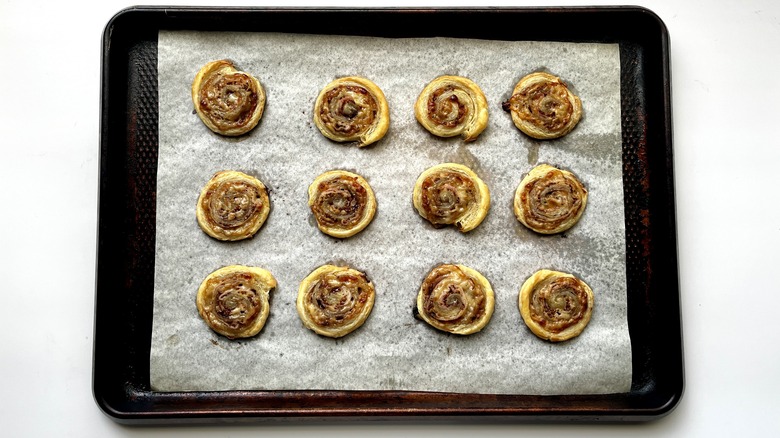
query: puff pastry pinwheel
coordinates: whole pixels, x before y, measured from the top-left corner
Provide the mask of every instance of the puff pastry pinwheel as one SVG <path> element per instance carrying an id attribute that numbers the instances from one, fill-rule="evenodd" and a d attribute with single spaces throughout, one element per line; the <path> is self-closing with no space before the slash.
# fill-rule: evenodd
<path id="1" fill-rule="evenodd" d="M 551 270 L 539 270 L 522 284 L 519 296 L 519 309 L 524 322 L 535 335 L 543 339 L 555 342 L 565 341 L 579 335 L 589 323 L 594 305 L 593 293 L 589 286 L 582 280 L 570 274 Z"/>
<path id="2" fill-rule="evenodd" d="M 205 125 L 216 133 L 227 136 L 236 136 L 244 134 L 254 128 L 261 119 L 264 109 L 266 98 L 263 87 L 255 77 L 247 73 L 238 71 L 230 60 L 217 60 L 209 63 L 202 67 L 194 79 L 191 91 L 193 104 L 197 113 Z"/>
<path id="3" fill-rule="evenodd" d="M 448 225 L 454 225 L 460 232 L 468 232 L 477 227 L 485 219 L 490 207 L 490 194 L 487 186 L 472 170 L 465 166 L 453 163 L 444 163 L 425 170 L 418 178 L 414 188 L 413 197 L 413 205 L 420 215 L 437 227 Z"/>
<path id="4" fill-rule="evenodd" d="M 450 264 L 443 264 L 433 269 L 427 276 L 422 284 L 417 297 L 417 315 L 434 328 L 454 334 L 467 335 L 478 332 L 486 326 L 492 317 L 495 302 L 493 290 L 487 279 L 474 269 L 462 265 Z"/>
<path id="5" fill-rule="evenodd" d="M 582 107 L 580 99 L 569 90 L 567 86 L 559 77 L 546 73 L 538 72 L 527 75 L 518 82 L 510 99 L 502 104 L 503 109 L 509 112 L 516 127 L 526 134 L 537 139 L 553 139 L 561 137 L 570 132 L 578 123 L 582 114 Z"/>
<path id="6" fill-rule="evenodd" d="M 356 234 L 364 229 L 371 221 L 375 214 L 377 205 L 374 193 L 367 181 L 359 175 L 346 171 L 337 170 L 326 172 L 316 178 L 308 188 L 309 199 L 308 203 L 320 230 L 324 233 L 337 238 L 345 238 Z"/>
<path id="7" fill-rule="evenodd" d="M 265 324 L 269 314 L 269 294 L 277 285 L 275 278 L 266 270 L 256 267 L 233 265 L 219 269 L 208 275 L 199 288 L 196 301 L 199 314 L 212 330 L 230 339 L 245 338 L 254 336 L 260 332 Z"/>
<path id="8" fill-rule="evenodd" d="M 346 335 L 363 325 L 371 312 L 375 301 L 375 289 L 364 273 L 351 268 L 329 265 L 323 265 L 312 272 L 300 284 L 296 305 L 298 313 L 304 326 L 321 335 L 333 338 L 338 338 Z"/>
<path id="9" fill-rule="evenodd" d="M 235 241 L 251 237 L 261 228 L 268 216 L 270 209 L 270 200 L 264 184 L 256 178 L 238 171 L 222 171 L 215 174 L 203 188 L 197 202 L 196 215 L 198 223 L 204 232 L 217 239 L 225 241 Z"/>
<path id="10" fill-rule="evenodd" d="M 423 127 L 433 134 L 440 137 L 450 137 L 461 135 L 465 141 L 474 141 L 487 126 L 488 120 L 487 101 L 483 92 L 474 82 L 469 79 L 457 76 L 440 76 L 428 84 L 423 90 L 416 101 L 414 109 L 416 118 Z"/>
<path id="11" fill-rule="evenodd" d="M 527 227 L 539 233 L 546 234 L 553 234 L 565 231 L 572 227 L 580 218 L 587 204 L 588 192 L 576 176 L 570 172 L 543 164 L 531 170 L 521 182 L 516 191 L 514 199 L 514 212 L 517 219 Z"/>
<path id="12" fill-rule="evenodd" d="M 356 142 L 357 147 L 363 147 L 376 142 L 383 138 L 389 128 L 390 116 L 387 101 L 381 89 L 374 83 L 366 78 L 351 76 L 334 80 L 321 90 L 315 102 L 314 113 L 314 123 L 325 137 L 337 142 Z"/>

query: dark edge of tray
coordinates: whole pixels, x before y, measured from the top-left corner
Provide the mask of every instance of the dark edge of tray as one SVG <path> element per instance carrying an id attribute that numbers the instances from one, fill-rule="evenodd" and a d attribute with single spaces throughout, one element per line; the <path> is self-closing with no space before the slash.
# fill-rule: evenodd
<path id="1" fill-rule="evenodd" d="M 119 12 L 106 26 L 103 37 L 101 99 L 100 169 L 93 365 L 93 394 L 98 405 L 110 418 L 125 424 L 303 419 L 337 421 L 358 419 L 420 421 L 464 421 L 606 422 L 645 421 L 661 417 L 672 411 L 683 394 L 683 361 L 675 219 L 668 31 L 660 18 L 647 9 L 633 7 L 438 9 L 286 9 L 133 7 Z M 629 329 L 633 352 L 633 381 L 629 394 L 547 396 L 463 394 L 392 391 L 246 391 L 159 393 L 149 389 L 149 357 L 153 298 L 157 149 L 157 32 L 162 29 L 221 30 L 412 37 L 444 36 L 489 39 L 620 43 L 621 56 L 621 85 Z M 368 32 L 348 23 L 370 21 L 375 24 Z"/>

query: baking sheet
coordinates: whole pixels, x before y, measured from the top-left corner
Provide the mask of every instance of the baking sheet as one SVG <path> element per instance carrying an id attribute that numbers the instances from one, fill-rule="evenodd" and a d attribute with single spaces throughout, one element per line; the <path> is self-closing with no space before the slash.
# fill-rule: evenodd
<path id="1" fill-rule="evenodd" d="M 150 366 L 151 387 L 158 391 L 265 389 L 415 390 L 476 393 L 542 394 L 627 393 L 631 383 L 631 354 L 626 315 L 625 241 L 621 159 L 619 57 L 618 45 L 538 42 L 510 42 L 455 39 L 391 39 L 304 35 L 179 32 L 160 32 L 158 50 L 160 137 L 158 178 L 154 316 Z M 231 341 L 212 332 L 199 317 L 194 302 L 199 283 L 212 271 L 229 264 L 257 265 L 272 271 L 280 284 L 272 295 L 271 314 L 261 335 L 249 340 Z M 336 341 L 318 336 L 302 327 L 294 305 L 299 282 L 317 266 L 327 263 L 346 263 L 367 273 L 377 287 L 377 300 L 370 319 L 357 331 Z M 489 325 L 479 334 L 463 337 L 436 331 L 411 316 L 418 287 L 430 268 L 445 262 L 466 264 L 485 274 L 496 292 L 496 310 Z M 248 135 L 235 139 L 216 136 L 193 113 L 188 89 L 195 74 L 204 63 L 227 57 L 259 78 L 269 98 L 261 124 Z M 524 325 L 517 309 L 517 294 L 522 281 L 542 267 L 576 273 L 593 287 L 597 303 L 589 326 L 577 339 L 556 345 L 539 340 Z M 389 135 L 372 147 L 361 149 L 329 142 L 311 122 L 312 105 L 320 89 L 335 77 L 358 74 L 372 79 L 385 91 L 392 114 Z M 248 241 L 225 243 L 209 238 L 198 228 L 193 211 L 200 189 L 216 171 L 228 169 L 240 170 L 259 177 L 271 189 L 272 211 L 260 233 Z M 426 168 L 442 162 L 459 162 L 474 169 L 490 187 L 493 207 L 478 229 L 464 235 L 451 228 L 435 229 L 416 214 L 410 199 L 416 177 Z M 590 191 L 588 206 L 579 224 L 563 236 L 539 236 L 524 228 L 514 217 L 511 206 L 515 188 L 526 171 L 542 161 L 575 171 Z M 520 77 L 538 69 L 559 74 L 582 99 L 584 116 L 577 129 L 562 139 L 540 143 L 521 134 L 500 107 Z M 434 138 L 414 121 L 413 103 L 426 83 L 442 73 L 468 76 L 483 88 L 491 108 L 489 127 L 474 143 Z M 354 171 L 368 178 L 379 203 L 376 219 L 363 232 L 347 240 L 332 239 L 317 230 L 306 204 L 306 188 L 317 175 L 332 168 Z"/>

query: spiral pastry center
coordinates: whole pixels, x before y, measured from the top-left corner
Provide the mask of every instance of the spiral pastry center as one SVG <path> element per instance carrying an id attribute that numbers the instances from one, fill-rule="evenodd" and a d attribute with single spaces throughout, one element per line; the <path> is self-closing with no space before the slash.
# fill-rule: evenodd
<path id="1" fill-rule="evenodd" d="M 427 105 L 428 118 L 433 122 L 441 126 L 452 128 L 463 124 L 473 112 L 474 103 L 470 96 L 464 90 L 456 88 L 452 86 L 447 86 L 438 89 L 430 95 Z"/>
<path id="2" fill-rule="evenodd" d="M 468 324 L 480 318 L 484 311 L 485 294 L 482 288 L 455 266 L 444 266 L 436 267 L 422 285 L 423 301 L 423 310 L 430 319 L 445 323 L 461 323 Z"/>
<path id="3" fill-rule="evenodd" d="M 217 127 L 224 130 L 244 125 L 253 115 L 259 103 L 259 98 L 255 85 L 248 75 L 241 73 L 215 74 L 208 78 L 201 89 L 199 97 L 202 110 Z"/>
<path id="4" fill-rule="evenodd" d="M 370 293 L 366 279 L 349 273 L 337 273 L 331 272 L 323 276 L 311 286 L 308 292 L 309 312 L 312 319 L 320 326 L 326 326 L 339 325 L 342 321 L 347 322 L 353 317 L 361 312 L 367 301 Z"/>
<path id="5" fill-rule="evenodd" d="M 543 218 L 553 220 L 567 217 L 571 214 L 572 210 L 577 208 L 580 201 L 570 185 L 563 183 L 556 183 L 558 184 L 540 186 L 536 185 L 531 189 L 530 196 L 530 201 L 534 212 Z"/>
<path id="6" fill-rule="evenodd" d="M 542 178 L 528 184 L 527 192 L 524 197 L 524 201 L 528 207 L 526 220 L 542 225 L 553 228 L 579 214 L 583 200 L 579 189 L 559 171 L 551 171 Z"/>
<path id="7" fill-rule="evenodd" d="M 564 84 L 557 82 L 543 82 L 534 84 L 521 92 L 512 96 L 509 101 L 510 107 L 522 120 L 550 131 L 558 131 L 564 129 L 570 122 L 575 110 L 569 98 L 569 91 Z"/>
<path id="8" fill-rule="evenodd" d="M 340 135 L 352 137 L 360 136 L 370 129 L 376 118 L 378 105 L 376 101 L 366 88 L 354 85 L 339 85 L 327 91 L 323 98 L 323 102 L 319 110 L 321 120 L 326 128 Z"/>
<path id="9" fill-rule="evenodd" d="M 214 315 L 223 323 L 229 327 L 236 330 L 241 329 L 252 324 L 252 323 L 262 311 L 262 302 L 258 295 L 258 291 L 250 285 L 252 281 L 251 276 L 245 275 L 232 277 L 222 278 L 214 285 L 213 302 Z"/>
<path id="10" fill-rule="evenodd" d="M 239 181 L 224 181 L 208 193 L 209 198 L 207 203 L 209 216 L 213 222 L 223 229 L 232 229 L 237 228 L 252 220 L 254 215 L 263 207 L 261 195 L 255 186 Z"/>
<path id="11" fill-rule="evenodd" d="M 341 177 L 320 183 L 318 187 L 318 197 L 312 206 L 319 221 L 329 226 L 338 226 L 344 228 L 349 228 L 357 224 L 362 218 L 368 199 L 368 194 L 364 187 L 353 178 L 347 177 Z"/>
<path id="12" fill-rule="evenodd" d="M 469 208 L 476 200 L 477 190 L 472 180 L 456 172 L 440 172 L 428 176 L 422 183 L 422 204 L 430 221 L 435 224 L 452 224 L 456 222 L 466 214 Z"/>
<path id="13" fill-rule="evenodd" d="M 452 321 L 462 317 L 467 309 L 464 297 L 465 292 L 462 287 L 464 285 L 448 284 L 443 284 L 439 283 L 434 289 L 430 296 L 427 310 L 430 316 L 435 319 L 441 321 Z"/>
<path id="14" fill-rule="evenodd" d="M 554 333 L 558 333 L 576 324 L 583 319 L 588 309 L 588 294 L 577 279 L 569 277 L 559 277 L 541 283 L 532 291 L 531 300 L 531 318 L 546 330 Z"/>

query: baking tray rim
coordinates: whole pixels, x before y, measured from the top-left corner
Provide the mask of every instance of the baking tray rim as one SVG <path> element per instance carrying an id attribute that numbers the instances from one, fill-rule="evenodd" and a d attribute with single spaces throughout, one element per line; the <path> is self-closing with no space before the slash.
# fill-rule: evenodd
<path id="1" fill-rule="evenodd" d="M 667 28 L 659 16 L 647 8 L 634 6 L 587 6 L 539 8 L 531 7 L 465 7 L 408 8 L 278 7 L 195 7 L 133 6 L 120 11 L 112 17 L 105 27 L 103 34 L 101 89 L 101 128 L 100 151 L 102 170 L 107 147 L 107 115 L 105 109 L 108 102 L 108 69 L 105 62 L 109 58 L 111 41 L 116 24 L 131 15 L 164 13 L 168 20 L 179 14 L 189 15 L 228 14 L 298 13 L 305 14 L 325 12 L 331 13 L 404 14 L 447 13 L 467 14 L 520 13 L 552 14 L 561 13 L 594 13 L 627 12 L 650 17 L 658 28 L 664 86 L 662 90 L 665 107 L 664 119 L 667 161 L 665 180 L 668 196 L 668 215 L 672 228 L 674 276 L 677 322 L 680 326 L 679 335 L 679 384 L 661 394 L 651 385 L 633 392 L 636 396 L 657 398 L 651 408 L 633 409 L 588 409 L 569 404 L 559 408 L 512 407 L 500 408 L 437 406 L 418 408 L 388 407 L 322 407 L 267 409 L 214 409 L 198 410 L 173 408 L 159 411 L 139 411 L 122 408 L 108 399 L 96 378 L 98 350 L 98 322 L 96 317 L 94 326 L 93 365 L 93 396 L 100 409 L 111 418 L 119 422 L 137 423 L 184 420 L 188 422 L 221 418 L 339 418 L 350 417 L 377 420 L 404 417 L 437 419 L 469 418 L 473 417 L 499 419 L 543 421 L 575 420 L 584 421 L 644 421 L 662 417 L 673 411 L 684 393 L 684 369 L 682 359 L 682 331 L 679 308 L 679 281 L 676 261 L 677 255 L 674 204 L 674 179 L 672 174 L 671 79 L 669 60 L 669 37 Z M 250 394 L 254 397 L 263 394 L 301 394 L 316 397 L 348 397 L 355 394 L 369 394 L 413 396 L 425 397 L 429 395 L 461 397 L 465 394 L 434 393 L 407 391 L 225 391 L 220 394 Z M 544 400 L 611 397 L 611 395 L 593 396 L 527 396 L 518 394 L 505 397 L 528 397 Z M 100 218 L 103 207 L 99 200 L 98 206 L 97 272 L 100 265 Z M 126 388 L 127 401 L 144 398 L 147 394 L 137 393 L 129 384 Z M 96 273 L 95 300 L 96 316 L 98 311 L 99 272 Z M 165 393 L 166 398 L 187 397 L 194 393 Z M 103 190 L 105 174 L 101 169 L 99 191 Z M 493 397 L 486 393 L 475 396 Z M 194 394 L 213 394 L 211 391 Z"/>

